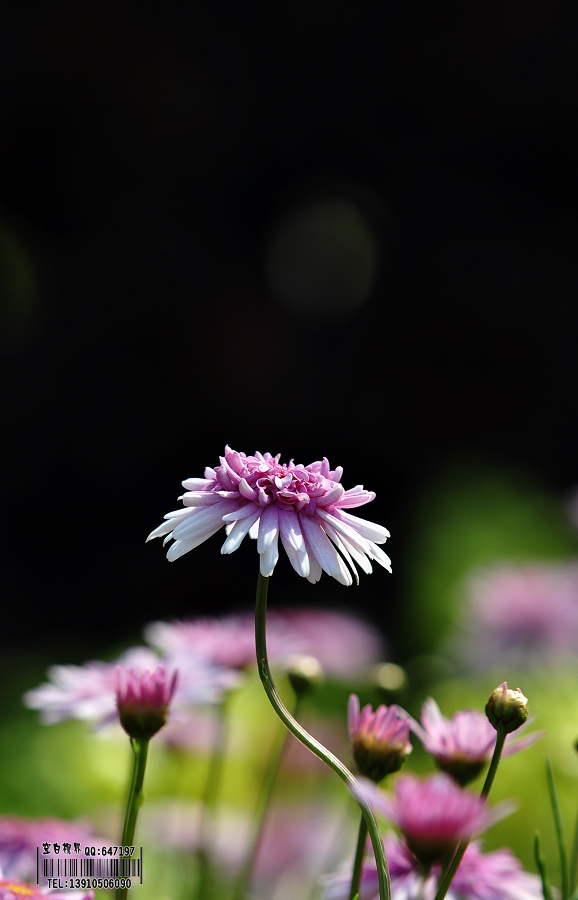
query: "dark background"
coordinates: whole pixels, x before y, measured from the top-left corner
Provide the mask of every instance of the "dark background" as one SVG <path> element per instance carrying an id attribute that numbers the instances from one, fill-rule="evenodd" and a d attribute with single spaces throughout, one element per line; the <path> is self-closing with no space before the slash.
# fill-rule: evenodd
<path id="1" fill-rule="evenodd" d="M 72 3 L 7 4 L 0 33 L 0 289 L 2 293 L 2 553 L 3 633 L 8 646 L 58 646 L 59 662 L 83 660 L 84 643 L 131 639 L 149 619 L 223 611 L 251 604 L 258 569 L 254 545 L 222 559 L 218 536 L 170 566 L 158 541 L 145 546 L 144 538 L 177 503 L 181 480 L 217 463 L 226 443 L 247 453 L 265 449 L 305 464 L 326 454 L 333 466 L 343 465 L 345 488 L 361 482 L 378 496 L 361 514 L 390 528 L 394 577 L 381 570 L 348 592 L 325 575 L 317 587 L 297 578 L 281 558 L 270 603 L 351 605 L 394 630 L 404 582 L 412 503 L 430 474 L 453 458 L 478 458 L 525 471 L 562 494 L 576 483 L 576 307 L 578 5 L 550 0 L 490 0 L 476 3 L 362 2 Z"/>

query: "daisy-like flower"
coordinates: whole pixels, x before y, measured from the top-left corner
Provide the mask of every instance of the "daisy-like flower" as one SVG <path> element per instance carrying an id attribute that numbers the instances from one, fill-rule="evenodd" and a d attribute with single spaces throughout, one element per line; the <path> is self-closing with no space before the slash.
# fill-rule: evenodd
<path id="1" fill-rule="evenodd" d="M 141 674 L 155 670 L 163 662 L 151 648 L 137 647 L 126 651 L 116 662 L 107 663 L 98 661 L 90 662 L 83 666 L 53 666 L 48 671 L 50 681 L 26 693 L 23 698 L 26 706 L 40 711 L 43 724 L 52 724 L 72 718 L 93 722 L 96 728 L 118 722 L 118 713 L 116 700 L 117 666 L 129 669 Z M 179 678 L 174 705 L 176 713 L 185 714 L 188 709 L 219 702 L 224 692 L 238 683 L 238 672 L 209 664 L 204 657 L 182 654 L 170 660 L 170 668 L 179 670 Z"/>
<path id="2" fill-rule="evenodd" d="M 2 870 L 0 870 L 0 900 L 56 900 L 57 896 L 64 900 L 94 900 L 94 891 L 90 890 L 81 890 L 77 891 L 71 890 L 50 889 L 46 887 L 41 887 L 13 879 L 4 877 Z"/>
<path id="3" fill-rule="evenodd" d="M 119 666 L 116 670 L 116 701 L 121 725 L 131 738 L 150 738 L 166 724 L 170 704 L 176 691 L 178 676 L 177 670 L 171 674 L 161 665 L 153 671 L 139 672 Z"/>
<path id="4" fill-rule="evenodd" d="M 154 647 L 161 651 L 167 660 L 178 659 L 191 654 L 206 658 L 211 664 L 237 670 L 243 670 L 256 665 L 254 613 L 228 616 L 221 618 L 204 618 L 166 622 L 153 622 L 145 628 L 145 639 Z M 275 616 L 270 616 L 268 626 L 268 649 L 270 659 L 276 660 L 298 652 L 299 645 L 294 636 L 287 632 Z"/>
<path id="5" fill-rule="evenodd" d="M 402 776 L 396 783 L 394 794 L 387 794 L 366 778 L 361 781 L 363 798 L 381 815 L 398 826 L 410 850 L 427 872 L 433 863 L 441 861 L 446 854 L 464 840 L 469 840 L 512 811 L 512 806 L 502 803 L 490 810 L 484 799 L 462 789 L 447 775 L 440 773 L 423 780 L 411 775 Z"/>
<path id="6" fill-rule="evenodd" d="M 2 816 L 0 820 L 0 866 L 5 878 L 9 878 L 21 882 L 36 881 L 38 848 L 41 849 L 42 858 L 55 861 L 54 869 L 56 870 L 56 861 L 63 858 L 62 854 L 57 855 L 52 851 L 55 844 L 62 848 L 65 843 L 72 845 L 76 842 L 83 848 L 88 845 L 101 846 L 110 842 L 97 835 L 83 821 L 68 821 L 51 818 L 29 819 L 12 816 Z M 42 848 L 45 842 L 49 844 L 49 854 L 45 855 Z M 47 883 L 40 870 L 39 874 L 44 884 Z"/>
<path id="7" fill-rule="evenodd" d="M 542 893 L 541 879 L 537 876 L 524 871 L 520 862 L 507 848 L 483 854 L 479 842 L 473 842 L 468 847 L 458 869 L 447 894 L 448 900 L 540 900 Z M 439 864 L 433 866 L 428 875 L 424 876 L 418 862 L 402 839 L 390 834 L 384 840 L 390 875 L 392 900 L 434 900 L 441 868 Z M 340 872 L 322 877 L 323 894 L 321 900 L 347 900 L 350 893 L 351 867 Z M 374 858 L 367 858 L 363 865 L 360 887 L 360 900 L 379 900 L 378 878 Z"/>
<path id="8" fill-rule="evenodd" d="M 164 543 L 174 540 L 166 556 L 171 562 L 198 546 L 223 527 L 232 526 L 220 552 L 227 554 L 234 552 L 249 532 L 256 536 L 262 576 L 271 576 L 279 556 L 279 537 L 295 571 L 314 584 L 324 571 L 346 586 L 352 583 L 351 571 L 358 581 L 356 564 L 366 573 L 372 572 L 371 559 L 391 571 L 390 560 L 378 545 L 384 543 L 390 534 L 385 528 L 352 515 L 346 510 L 371 502 L 376 495 L 359 485 L 346 491 L 340 484 L 342 469 L 331 470 L 327 458 L 304 466 L 293 463 L 281 464 L 279 456 L 257 453 L 251 457 L 227 447 L 218 467 L 205 469 L 205 478 L 189 478 L 181 483 L 187 492 L 180 497 L 185 508 L 168 513 L 163 523 L 150 533 L 147 540 L 164 536 Z"/>
<path id="9" fill-rule="evenodd" d="M 450 648 L 469 670 L 487 671 L 507 664 L 510 669 L 523 670 L 535 667 L 536 663 L 558 666 L 575 658 L 578 647 L 578 562 L 567 562 L 514 564 L 506 563 L 479 570 L 465 584 L 465 595 L 460 632 L 450 639 Z"/>
<path id="10" fill-rule="evenodd" d="M 434 699 L 428 698 L 423 705 L 420 719 L 421 725 L 412 720 L 412 729 L 419 738 L 427 752 L 432 755 L 438 767 L 449 774 L 463 787 L 476 778 L 490 760 L 496 743 L 496 731 L 482 712 L 468 709 L 456 712 L 451 719 L 444 717 Z M 544 732 L 539 731 L 518 740 L 507 736 L 502 756 L 510 755 L 527 747 L 543 736 Z"/>
<path id="11" fill-rule="evenodd" d="M 387 775 L 400 769 L 412 748 L 409 741 L 410 717 L 405 711 L 395 705 L 387 706 L 381 705 L 374 711 L 369 703 L 361 711 L 358 696 L 354 694 L 349 697 L 348 712 L 348 728 L 353 750 L 353 755 L 361 774 L 378 783 Z"/>

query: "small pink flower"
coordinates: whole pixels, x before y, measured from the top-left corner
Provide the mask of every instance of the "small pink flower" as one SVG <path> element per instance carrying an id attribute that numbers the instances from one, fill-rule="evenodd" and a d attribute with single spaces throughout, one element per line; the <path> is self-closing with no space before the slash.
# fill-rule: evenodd
<path id="1" fill-rule="evenodd" d="M 469 840 L 511 811 L 511 806 L 502 804 L 490 811 L 483 799 L 464 790 L 445 774 L 437 774 L 423 780 L 411 775 L 401 776 L 396 783 L 394 795 L 386 794 L 368 780 L 362 780 L 362 796 L 380 814 L 398 826 L 405 838 L 408 846 L 427 870 L 433 863 L 440 860 L 462 840 Z"/>
<path id="2" fill-rule="evenodd" d="M 164 536 L 164 543 L 174 540 L 166 555 L 171 562 L 198 546 L 223 527 L 232 526 L 220 552 L 226 554 L 234 553 L 248 533 L 256 535 L 261 575 L 272 575 L 279 556 L 279 538 L 296 572 L 315 584 L 324 571 L 346 586 L 352 583 L 351 571 L 358 580 L 356 564 L 366 573 L 371 573 L 371 559 L 391 571 L 390 560 L 377 545 L 385 542 L 390 534 L 385 528 L 352 515 L 347 510 L 371 502 L 376 495 L 359 485 L 346 491 L 340 484 L 342 469 L 331 470 L 327 458 L 304 466 L 293 463 L 283 464 L 269 453 L 250 456 L 234 451 L 227 446 L 217 468 L 205 468 L 204 478 L 189 478 L 182 482 L 186 492 L 181 496 L 185 509 L 167 513 L 165 522 L 152 531 L 147 540 Z"/>
<path id="3" fill-rule="evenodd" d="M 353 694 L 349 697 L 348 712 L 348 727 L 354 758 L 361 774 L 376 782 L 381 781 L 386 775 L 396 771 L 401 767 L 412 748 L 409 741 L 410 717 L 405 711 L 394 705 L 389 706 L 381 705 L 374 711 L 369 703 L 361 711 L 358 696 Z"/>
<path id="4" fill-rule="evenodd" d="M 523 870 L 520 863 L 507 848 L 482 854 L 479 842 L 473 842 L 468 847 L 447 894 L 448 900 L 542 900 L 542 890 L 540 878 Z M 392 900 L 434 900 L 441 868 L 439 864 L 434 865 L 426 876 L 415 858 L 402 839 L 390 834 L 383 839 L 390 872 Z M 346 870 L 322 877 L 322 900 L 348 900 L 351 875 L 351 864 Z M 379 900 L 379 889 L 376 865 L 373 856 L 364 860 L 360 886 L 360 900 Z"/>
<path id="5" fill-rule="evenodd" d="M 464 786 L 474 779 L 490 761 L 496 741 L 496 731 L 482 712 L 475 710 L 462 710 L 455 713 L 451 719 L 444 717 L 434 699 L 428 698 L 423 705 L 420 719 L 421 725 L 413 721 L 412 729 L 422 742 L 424 747 L 434 758 L 438 767 L 452 776 L 460 785 Z M 520 740 L 507 738 L 502 756 L 510 755 L 527 747 L 543 736 L 543 732 L 536 732 Z"/>
<path id="6" fill-rule="evenodd" d="M 174 659 L 178 660 L 191 653 L 206 659 L 210 664 L 237 670 L 242 670 L 256 665 L 255 630 L 254 613 L 218 618 L 202 618 L 169 622 L 153 622 L 145 630 L 145 638 L 150 644 L 159 649 L 168 660 Z M 293 636 L 288 634 L 272 614 L 268 622 L 268 640 L 269 658 L 273 660 L 295 653 L 299 648 Z"/>
<path id="7" fill-rule="evenodd" d="M 23 882 L 36 881 L 37 873 L 37 855 L 39 847 L 44 860 L 54 860 L 54 867 L 56 871 L 56 861 L 63 856 L 54 853 L 54 845 L 59 845 L 62 850 L 66 843 L 72 845 L 77 841 L 83 849 L 88 845 L 100 846 L 110 842 L 97 835 L 83 821 L 69 821 L 52 818 L 29 819 L 12 816 L 1 816 L 0 821 L 0 865 L 4 877 Z M 46 841 L 49 845 L 49 853 L 45 855 L 43 845 Z M 39 874 L 43 884 L 47 883 L 40 870 Z"/>
<path id="8" fill-rule="evenodd" d="M 50 889 L 47 887 L 29 884 L 15 879 L 5 878 L 1 869 L 0 872 L 0 900 L 55 900 L 59 897 L 62 900 L 94 900 L 94 891 L 90 890 L 70 890 Z"/>
<path id="9" fill-rule="evenodd" d="M 170 676 L 164 666 L 159 666 L 154 670 L 140 673 L 132 669 L 128 669 L 118 666 L 116 670 L 116 699 L 121 725 L 131 738 L 150 738 L 166 723 L 170 705 L 177 687 L 178 674 L 175 670 Z"/>

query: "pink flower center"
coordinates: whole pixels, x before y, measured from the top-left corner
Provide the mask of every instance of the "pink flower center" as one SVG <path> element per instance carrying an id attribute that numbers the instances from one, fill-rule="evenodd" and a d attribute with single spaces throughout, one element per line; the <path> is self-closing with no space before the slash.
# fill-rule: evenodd
<path id="1" fill-rule="evenodd" d="M 273 502 L 286 509 L 293 508 L 297 511 L 303 510 L 310 515 L 314 513 L 317 505 L 326 506 L 332 504 L 344 494 L 343 488 L 338 483 L 307 467 L 296 465 L 291 461 L 288 465 L 279 463 L 277 458 L 261 460 L 255 457 L 244 457 L 231 451 L 221 462 L 223 464 L 215 469 L 215 474 L 221 488 L 230 492 L 232 485 L 247 499 L 265 506 Z"/>

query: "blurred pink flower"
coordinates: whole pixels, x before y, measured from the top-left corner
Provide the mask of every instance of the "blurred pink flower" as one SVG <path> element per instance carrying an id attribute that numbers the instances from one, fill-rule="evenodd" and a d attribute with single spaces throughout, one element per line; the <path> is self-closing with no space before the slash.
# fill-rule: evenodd
<path id="1" fill-rule="evenodd" d="M 268 628 L 270 623 L 279 631 L 289 636 L 295 642 L 297 651 L 317 658 L 327 675 L 347 677 L 358 675 L 365 671 L 371 666 L 384 658 L 384 643 L 375 629 L 352 613 L 312 608 L 288 608 L 272 611 L 268 616 Z"/>
<path id="2" fill-rule="evenodd" d="M 511 853 L 508 848 L 482 854 L 479 842 L 473 842 L 468 847 L 447 894 L 448 900 L 542 900 L 542 888 L 540 878 L 523 870 L 520 862 Z M 390 872 L 392 900 L 434 900 L 441 867 L 435 864 L 425 878 L 416 859 L 402 839 L 390 834 L 383 839 Z M 341 872 L 325 876 L 320 880 L 323 888 L 322 900 L 348 900 L 351 875 L 351 866 Z M 364 862 L 360 888 L 360 900 L 379 900 L 378 876 L 374 858 L 370 857 Z"/>
<path id="3" fill-rule="evenodd" d="M 116 666 L 142 673 L 156 669 L 162 661 L 150 648 L 138 647 L 128 650 L 115 662 L 109 663 L 94 661 L 83 665 L 53 666 L 48 669 L 49 681 L 26 693 L 23 698 L 26 706 L 40 711 L 43 724 L 52 724 L 71 718 L 94 722 L 97 728 L 118 721 L 116 701 Z M 185 713 L 188 708 L 218 702 L 225 691 L 237 683 L 238 675 L 233 671 L 211 665 L 202 657 L 190 654 L 181 658 L 178 667 L 171 659 L 171 669 L 179 669 L 179 682 L 175 697 L 175 711 Z"/>
<path id="4" fill-rule="evenodd" d="M 412 720 L 412 729 L 422 742 L 426 751 L 432 755 L 440 769 L 448 773 L 463 786 L 473 780 L 490 761 L 496 741 L 496 731 L 482 712 L 475 710 L 462 710 L 455 713 L 451 719 L 444 717 L 434 699 L 428 698 L 423 705 L 420 719 L 421 725 Z M 544 731 L 539 731 L 520 739 L 508 734 L 502 756 L 507 756 L 526 748 L 543 736 Z"/>
<path id="5" fill-rule="evenodd" d="M 204 618 L 167 622 L 153 622 L 145 628 L 145 639 L 154 647 L 161 651 L 168 661 L 176 660 L 191 653 L 204 658 L 213 665 L 240 670 L 256 665 L 255 630 L 254 613 L 214 618 Z M 272 661 L 297 652 L 299 648 L 293 635 L 284 633 L 274 613 L 268 616 L 268 647 L 269 657 Z"/>
<path id="6" fill-rule="evenodd" d="M 90 890 L 64 890 L 56 888 L 52 889 L 7 878 L 3 878 L 0 871 L 0 900 L 55 900 L 59 897 L 63 900 L 93 900 L 94 896 L 94 891 Z"/>
<path id="7" fill-rule="evenodd" d="M 363 621 L 352 614 L 312 608 L 288 608 L 269 611 L 267 619 L 267 633 L 269 659 L 281 665 L 294 654 L 306 654 L 316 657 L 327 674 L 349 676 L 357 674 L 384 657 L 383 643 L 376 631 Z M 162 654 L 167 665 L 178 665 L 180 657 L 191 654 L 203 657 L 211 664 L 239 670 L 256 665 L 254 611 L 217 618 L 205 618 L 150 623 L 145 630 L 145 640 Z"/>
<path id="8" fill-rule="evenodd" d="M 342 469 L 330 470 L 327 458 L 307 465 L 283 464 L 269 453 L 248 456 L 227 447 L 217 469 L 206 467 L 204 478 L 189 478 L 181 483 L 187 492 L 181 496 L 185 509 L 167 513 L 165 522 L 152 531 L 147 540 L 164 536 L 164 543 L 174 540 L 166 555 L 171 562 L 198 546 L 226 525 L 232 527 L 220 551 L 225 554 L 234 552 L 251 529 L 256 533 L 261 575 L 269 577 L 273 572 L 279 556 L 279 537 L 296 572 L 315 584 L 324 571 L 346 586 L 352 583 L 351 571 L 358 578 L 355 562 L 366 573 L 372 572 L 371 559 L 391 571 L 390 560 L 377 545 L 385 542 L 390 533 L 383 527 L 351 515 L 345 510 L 363 505 L 373 500 L 376 495 L 360 485 L 345 491 L 340 483 Z"/>
<path id="9" fill-rule="evenodd" d="M 85 822 L 60 820 L 51 818 L 28 819 L 3 815 L 0 819 L 0 867 L 5 877 L 25 882 L 37 880 L 37 852 L 40 851 L 40 859 L 53 859 L 56 871 L 56 860 L 75 858 L 74 843 L 80 844 L 83 859 L 85 846 L 109 844 L 108 840 L 96 835 Z M 64 855 L 63 845 L 67 843 L 71 845 L 71 856 Z M 51 846 L 49 855 L 43 855 L 43 845 L 46 841 Z M 60 847 L 59 855 L 53 852 L 54 843 Z M 43 885 L 47 883 L 40 870 L 40 878 Z"/>
<path id="10" fill-rule="evenodd" d="M 412 748 L 409 737 L 411 719 L 405 711 L 395 705 L 381 705 L 374 711 L 369 703 L 361 711 L 358 696 L 353 694 L 349 697 L 348 712 L 348 729 L 353 751 L 353 755 L 361 774 L 376 782 L 381 781 L 386 775 L 396 771 L 401 767 Z"/>
<path id="11" fill-rule="evenodd" d="M 395 782 L 394 794 L 386 794 L 368 779 L 360 779 L 362 798 L 380 815 L 397 825 L 402 833 L 408 846 L 425 868 L 442 859 L 445 854 L 463 840 L 469 840 L 512 811 L 510 804 L 501 804 L 490 810 L 483 799 L 462 789 L 447 775 L 440 773 L 424 779 L 411 775 L 402 776 Z"/>
<path id="12" fill-rule="evenodd" d="M 562 563 L 530 563 L 522 565 L 505 564 L 485 569 L 472 576 L 466 586 L 467 593 L 462 622 L 465 632 L 454 638 L 455 652 L 470 669 L 486 670 L 506 659 L 509 667 L 528 668 L 535 666 L 537 660 L 558 664 L 565 659 L 573 658 L 578 650 L 578 562 Z"/>

